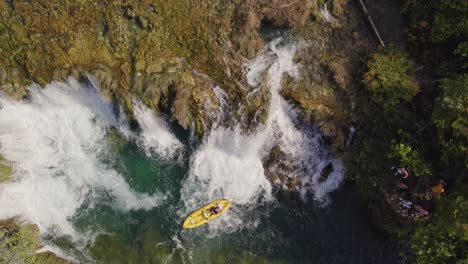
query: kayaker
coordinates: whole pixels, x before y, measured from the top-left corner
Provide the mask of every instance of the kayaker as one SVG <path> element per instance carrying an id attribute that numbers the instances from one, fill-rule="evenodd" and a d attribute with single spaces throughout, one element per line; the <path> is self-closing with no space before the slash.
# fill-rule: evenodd
<path id="1" fill-rule="evenodd" d="M 208 220 L 210 215 L 215 215 L 221 213 L 222 209 L 223 209 L 221 205 L 219 204 L 216 205 L 211 207 L 206 211 L 203 211 L 203 217 Z M 209 215 L 206 214 L 208 211 Z"/>
<path id="2" fill-rule="evenodd" d="M 219 204 L 218 204 L 214 206 L 209 209 L 210 213 L 213 214 L 217 214 L 221 213 L 222 209 L 222 206 Z"/>

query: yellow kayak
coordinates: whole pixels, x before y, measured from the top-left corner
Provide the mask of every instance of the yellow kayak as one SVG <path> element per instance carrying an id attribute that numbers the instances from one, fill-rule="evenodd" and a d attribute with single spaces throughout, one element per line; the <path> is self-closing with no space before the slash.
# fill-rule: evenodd
<path id="1" fill-rule="evenodd" d="M 208 222 L 218 217 L 227 211 L 231 203 L 231 201 L 227 199 L 219 199 L 208 204 L 190 214 L 185 220 L 183 224 L 183 228 L 195 228 Z M 220 212 L 218 213 L 213 212 L 216 206 Z"/>

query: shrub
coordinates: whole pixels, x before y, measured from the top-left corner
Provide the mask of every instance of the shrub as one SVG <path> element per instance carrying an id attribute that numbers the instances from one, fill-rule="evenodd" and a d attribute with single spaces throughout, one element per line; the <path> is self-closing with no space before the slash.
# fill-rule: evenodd
<path id="1" fill-rule="evenodd" d="M 452 37 L 456 37 L 468 34 L 468 20 L 466 19 L 468 16 L 468 1 L 464 0 L 445 0 L 440 2 L 440 4 L 434 18 L 433 35 L 433 39 L 436 41 L 445 41 Z"/>
<path id="2" fill-rule="evenodd" d="M 392 141 L 391 150 L 389 157 L 398 159 L 400 162 L 400 166 L 404 167 L 411 171 L 416 176 L 428 175 L 431 173 L 429 165 L 426 161 L 424 161 L 419 153 L 410 146 L 403 143 L 397 143 L 394 141 Z"/>
<path id="3" fill-rule="evenodd" d="M 364 83 L 371 92 L 371 96 L 373 101 L 383 106 L 386 111 L 401 103 L 410 101 L 419 91 L 419 87 L 413 75 L 413 63 L 400 51 L 393 47 L 380 50 L 376 53 L 372 54 L 370 59 L 367 64 L 367 70 L 364 74 Z"/>
<path id="4" fill-rule="evenodd" d="M 458 259 L 463 259 L 466 255 L 466 249 L 464 249 L 464 243 L 454 236 L 446 233 L 435 225 L 429 224 L 430 225 L 419 227 L 410 240 L 410 247 L 415 255 L 415 264 L 436 263 L 454 263 Z"/>
<path id="5" fill-rule="evenodd" d="M 442 94 L 436 99 L 433 115 L 433 120 L 439 131 L 439 136 L 443 151 L 443 159 L 447 162 L 452 157 L 458 158 L 463 157 L 468 149 L 467 143 L 468 131 L 468 122 L 467 118 L 468 114 L 468 74 L 457 77 L 443 80 L 440 86 L 442 90 Z"/>

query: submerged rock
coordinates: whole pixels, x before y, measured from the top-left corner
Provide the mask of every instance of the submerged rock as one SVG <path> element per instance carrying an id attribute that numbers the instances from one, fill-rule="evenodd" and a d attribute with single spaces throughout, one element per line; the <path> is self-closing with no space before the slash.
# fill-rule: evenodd
<path id="1" fill-rule="evenodd" d="M 272 148 L 270 152 L 263 161 L 266 176 L 273 186 L 275 186 L 289 192 L 297 191 L 301 187 L 302 183 L 301 177 L 294 172 L 300 168 L 292 162 L 291 157 L 289 157 L 281 150 L 280 146 L 277 145 Z"/>

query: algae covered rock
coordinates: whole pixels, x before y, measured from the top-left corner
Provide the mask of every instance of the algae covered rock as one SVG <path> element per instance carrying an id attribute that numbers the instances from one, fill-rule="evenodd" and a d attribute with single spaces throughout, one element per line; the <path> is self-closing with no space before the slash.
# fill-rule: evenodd
<path id="1" fill-rule="evenodd" d="M 251 98 L 247 98 L 253 89 L 246 84 L 243 66 L 246 58 L 253 58 L 265 44 L 258 30 L 269 24 L 277 28 L 289 28 L 297 38 L 316 43 L 315 48 L 306 49 L 299 57 L 303 57 L 302 62 L 310 68 L 303 73 L 304 80 L 298 83 L 290 83 L 283 93 L 301 106 L 310 120 L 320 122 L 326 134 L 339 139 L 342 128 L 338 125 L 345 117 L 346 107 L 342 105 L 342 91 L 349 83 L 348 66 L 330 62 L 343 57 L 330 48 L 322 48 L 340 35 L 341 40 L 350 33 L 330 33 L 330 26 L 314 22 L 312 14 L 320 11 L 316 1 L 308 0 L 289 1 L 283 0 L 263 1 L 197 1 L 183 0 L 171 1 L 155 0 L 127 1 L 56 0 L 43 2 L 22 0 L 0 2 L 0 90 L 17 99 L 27 96 L 26 86 L 33 82 L 43 85 L 54 80 L 65 80 L 69 75 L 80 78 L 92 73 L 106 97 L 121 104 L 126 112 L 132 117 L 133 100 L 138 99 L 157 113 L 164 113 L 186 129 L 193 127 L 201 137 L 220 118 L 217 113 L 221 104 L 220 100 L 213 91 L 214 87 L 219 87 L 228 95 L 223 99 L 228 105 L 229 119 L 224 122 L 241 123 L 242 127 L 251 129 L 264 120 L 267 112 L 269 95 L 267 90 L 260 91 Z M 337 16 L 347 1 L 335 0 L 332 6 Z M 351 43 L 349 36 L 340 49 Z M 334 76 L 336 82 L 330 82 L 330 76 Z M 330 74 L 317 73 L 324 70 Z M 349 28 L 338 29 L 347 32 Z"/>
<path id="2" fill-rule="evenodd" d="M 332 142 L 332 148 L 335 153 L 343 153 L 349 133 L 349 129 L 355 120 L 355 107 L 359 86 L 354 80 L 353 73 L 357 72 L 362 63 L 360 59 L 368 49 L 366 40 L 357 32 L 358 24 L 354 17 L 358 15 L 351 13 L 357 10 L 352 10 L 350 14 L 336 21 L 344 26 L 339 27 L 323 22 L 319 23 L 310 21 L 301 26 L 294 29 L 293 36 L 298 39 L 302 40 L 300 47 L 296 55 L 296 61 L 302 65 L 299 79 L 287 78 L 283 79 L 282 95 L 297 105 L 301 111 L 302 117 L 306 121 L 318 124 L 322 132 Z"/>
<path id="3" fill-rule="evenodd" d="M 28 224 L 23 226 L 19 225 L 17 220 L 12 218 L 0 221 L 0 263 L 23 263 L 27 264 L 31 263 L 42 264 L 50 264 L 48 263 L 61 264 L 70 263 L 70 262 L 60 258 L 49 252 L 37 254 L 35 253 L 41 246 L 39 235 L 39 228 L 35 225 Z"/>
<path id="4" fill-rule="evenodd" d="M 0 155 L 0 184 L 6 182 L 8 182 L 11 178 L 12 170 L 12 166 L 8 161 L 4 159 L 2 155 Z"/>
<path id="5" fill-rule="evenodd" d="M 212 85 L 218 84 L 236 94 L 238 81 L 242 81 L 241 58 L 232 47 L 226 33 L 231 31 L 232 23 L 233 5 L 222 1 L 215 2 L 201 1 L 195 4 L 190 1 L 77 1 L 56 1 L 43 2 L 17 1 L 0 3 L 0 38 L 5 41 L 0 42 L 0 88 L 7 94 L 18 99 L 26 95 L 25 87 L 32 82 L 44 85 L 52 80 L 63 79 L 69 76 L 82 77 L 84 73 L 92 73 L 100 83 L 105 94 L 124 105 L 126 110 L 131 113 L 131 101 L 136 97 L 156 111 L 160 111 L 161 102 L 177 98 L 177 105 L 187 105 L 183 111 L 178 111 L 175 117 L 184 128 L 191 124 L 192 107 L 189 102 L 194 89 L 211 89 Z M 212 79 L 207 81 L 194 75 L 194 71 L 208 76 Z M 174 102 L 164 102 L 165 107 Z M 174 94 L 178 95 L 170 98 Z"/>

